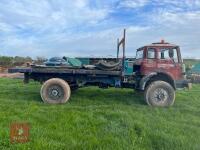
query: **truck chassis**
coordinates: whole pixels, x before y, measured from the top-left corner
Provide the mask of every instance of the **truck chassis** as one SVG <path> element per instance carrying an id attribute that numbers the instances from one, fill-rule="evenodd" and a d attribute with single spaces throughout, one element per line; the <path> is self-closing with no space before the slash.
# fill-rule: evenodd
<path id="1" fill-rule="evenodd" d="M 17 72 L 24 73 L 24 82 L 28 83 L 30 79 L 37 81 L 43 84 L 41 88 L 40 94 L 43 101 L 47 103 L 58 104 L 62 103 L 66 103 L 69 99 L 72 91 L 82 87 L 89 86 L 98 86 L 101 88 L 115 87 L 116 88 L 129 88 L 134 89 L 137 91 L 142 91 L 144 94 L 144 98 L 147 104 L 151 106 L 155 106 L 164 107 L 173 105 L 175 98 L 175 89 L 181 88 L 188 87 L 188 82 L 185 77 L 185 71 L 183 62 L 181 58 L 180 50 L 179 46 L 161 41 L 161 43 L 153 43 L 150 45 L 144 46 L 138 49 L 137 52 L 136 61 L 133 62 L 125 59 L 125 29 L 124 31 L 124 35 L 121 41 L 117 40 L 117 60 L 122 62 L 119 67 L 120 69 L 109 71 L 111 70 L 98 69 L 83 67 L 55 66 L 51 67 L 43 65 L 32 65 L 31 67 L 23 68 L 13 68 L 9 69 L 9 73 L 15 73 Z M 123 57 L 119 59 L 119 49 L 122 44 L 123 51 Z"/>

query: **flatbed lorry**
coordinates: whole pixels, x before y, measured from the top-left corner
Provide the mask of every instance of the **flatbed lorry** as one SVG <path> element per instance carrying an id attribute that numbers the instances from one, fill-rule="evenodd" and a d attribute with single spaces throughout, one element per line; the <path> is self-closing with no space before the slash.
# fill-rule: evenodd
<path id="1" fill-rule="evenodd" d="M 182 60 L 179 46 L 162 41 L 158 43 L 154 43 L 142 47 L 138 49 L 137 48 L 135 61 L 125 59 L 125 29 L 124 34 L 122 39 L 117 44 L 117 60 L 121 61 L 120 65 L 120 69 L 114 70 L 105 70 L 93 68 L 81 67 L 53 66 L 53 67 L 42 65 L 32 65 L 31 67 L 23 68 L 12 68 L 8 70 L 11 73 L 15 73 L 17 72 L 24 73 L 24 82 L 28 83 L 30 79 L 37 81 L 43 84 L 41 88 L 40 94 L 43 101 L 47 103 L 55 104 L 59 104 L 66 103 L 70 99 L 71 91 L 75 90 L 82 87 L 89 86 L 98 86 L 101 88 L 115 87 L 118 88 L 128 88 L 135 89 L 135 91 L 139 91 L 144 94 L 144 99 L 148 105 L 153 106 L 163 107 L 167 107 L 173 105 L 175 98 L 175 91 L 178 89 L 182 89 L 189 86 L 188 82 L 185 75 L 185 67 Z M 123 54 L 122 58 L 119 58 L 120 45 L 123 49 Z"/>

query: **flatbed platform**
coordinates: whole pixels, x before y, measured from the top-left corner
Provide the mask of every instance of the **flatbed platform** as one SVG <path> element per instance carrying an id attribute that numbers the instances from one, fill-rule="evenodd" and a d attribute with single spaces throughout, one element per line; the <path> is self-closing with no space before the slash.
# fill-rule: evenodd
<path id="1" fill-rule="evenodd" d="M 11 73 L 50 73 L 67 74 L 74 74 L 91 75 L 106 75 L 115 76 L 119 76 L 121 75 L 121 71 L 109 71 L 94 69 L 77 68 L 73 68 L 62 66 L 55 66 L 51 67 L 47 66 L 30 66 L 32 67 L 21 68 L 15 67 L 17 68 L 12 68 L 8 69 L 8 72 Z"/>

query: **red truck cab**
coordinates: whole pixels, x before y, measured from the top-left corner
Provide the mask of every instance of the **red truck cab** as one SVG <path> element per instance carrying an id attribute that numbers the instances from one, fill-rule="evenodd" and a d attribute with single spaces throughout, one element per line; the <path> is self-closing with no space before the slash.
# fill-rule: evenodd
<path id="1" fill-rule="evenodd" d="M 141 74 L 143 75 L 147 75 L 153 72 L 163 72 L 165 73 L 175 80 L 181 80 L 184 78 L 183 73 L 184 69 L 184 65 L 182 60 L 179 46 L 172 44 L 166 43 L 165 44 L 163 40 L 161 43 L 153 43 L 149 45 L 147 45 L 138 49 L 136 55 L 136 60 L 135 64 L 139 65 L 141 66 L 140 71 Z"/>
<path id="2" fill-rule="evenodd" d="M 174 94 L 176 94 L 172 91 L 178 88 L 183 88 L 188 86 L 188 82 L 185 78 L 185 66 L 181 57 L 181 54 L 179 46 L 173 44 L 167 43 L 162 40 L 161 42 L 157 43 L 153 43 L 149 45 L 144 46 L 138 49 L 136 53 L 136 59 L 133 65 L 133 70 L 136 80 L 135 88 L 145 92 L 146 100 L 148 104 L 150 100 L 153 103 L 152 96 L 151 98 L 146 95 L 151 95 L 146 92 L 154 93 L 156 96 L 155 92 L 157 91 L 151 89 L 162 90 L 161 94 L 156 94 L 159 95 L 168 95 L 168 98 L 170 93 L 169 91 L 166 87 L 171 90 Z M 170 104 L 171 105 L 175 96 L 172 95 L 172 100 Z M 149 104 L 152 105 L 157 105 L 157 104 Z M 165 104 L 166 107 L 169 104 Z"/>

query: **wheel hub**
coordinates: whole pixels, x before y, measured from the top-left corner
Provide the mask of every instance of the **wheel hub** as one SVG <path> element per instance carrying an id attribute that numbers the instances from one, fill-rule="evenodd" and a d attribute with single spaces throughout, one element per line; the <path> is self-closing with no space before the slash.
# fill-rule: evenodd
<path id="1" fill-rule="evenodd" d="M 55 96 L 57 96 L 59 92 L 55 89 L 52 90 L 52 95 Z"/>
<path id="2" fill-rule="evenodd" d="M 50 86 L 48 90 L 48 94 L 49 98 L 51 98 L 53 100 L 58 100 L 62 99 L 64 93 L 63 92 L 62 86 L 61 88 L 59 85 L 53 85 L 51 86 Z"/>
<path id="3" fill-rule="evenodd" d="M 166 90 L 159 88 L 160 89 L 156 89 L 154 93 L 154 98 L 155 98 L 157 102 L 163 102 L 167 100 L 168 96 L 168 94 Z"/>

